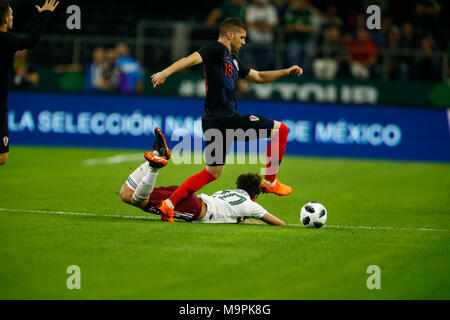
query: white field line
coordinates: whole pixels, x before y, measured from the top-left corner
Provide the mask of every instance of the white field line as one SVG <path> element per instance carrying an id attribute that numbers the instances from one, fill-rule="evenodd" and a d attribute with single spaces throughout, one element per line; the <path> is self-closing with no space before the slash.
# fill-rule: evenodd
<path id="1" fill-rule="evenodd" d="M 410 231 L 425 231 L 446 232 L 450 232 L 450 230 L 441 229 L 427 228 L 411 228 L 393 227 L 389 227 L 377 226 L 373 227 L 369 226 L 348 226 L 330 225 L 326 225 L 323 227 L 335 228 L 356 229 L 380 230 L 389 230 Z"/>
<path id="2" fill-rule="evenodd" d="M 147 220 L 160 220 L 156 217 L 144 216 L 128 216 L 109 214 L 82 213 L 78 212 L 53 211 L 39 210 L 13 209 L 4 208 L 0 208 L 0 212 L 34 213 L 60 214 L 61 215 L 73 215 L 95 217 L 109 217 L 126 219 Z M 422 231 L 445 232 L 450 232 L 450 230 L 441 229 L 425 228 L 403 228 L 399 227 L 367 226 L 351 226 L 329 225 L 325 225 L 324 228 L 352 229 L 380 230 L 387 230 L 410 231 Z M 287 224 L 287 226 L 300 227 L 300 224 Z"/>
<path id="3" fill-rule="evenodd" d="M 102 158 L 96 158 L 88 159 L 84 161 L 84 165 L 91 166 L 95 165 L 116 164 L 126 162 L 132 162 L 140 160 L 144 161 L 143 153 L 135 153 L 131 154 L 117 155 L 114 156 Z"/>
<path id="4" fill-rule="evenodd" d="M 104 165 L 109 165 L 118 164 L 126 162 L 133 162 L 141 160 L 145 161 L 143 156 L 144 152 L 139 153 L 125 154 L 120 154 L 108 157 L 98 158 L 92 158 L 84 160 L 83 164 L 87 166 Z M 266 157 L 265 152 L 261 161 L 259 153 L 247 153 L 235 152 L 227 155 L 227 164 L 231 165 L 238 164 L 255 164 L 259 163 L 265 166 L 266 165 L 265 158 Z M 184 159 L 184 157 L 176 153 L 172 154 L 172 163 L 177 164 L 203 164 L 203 152 L 193 151 L 188 159 Z M 193 156 L 194 160 L 190 162 Z"/>
<path id="5" fill-rule="evenodd" d="M 126 219 L 147 220 L 154 220 L 154 218 L 145 216 L 124 216 L 120 215 L 104 214 L 87 213 L 73 212 L 57 211 L 35 210 L 15 209 L 1 208 L 0 207 L 0 212 L 5 211 L 3 212 L 11 211 L 9 212 L 26 213 L 46 213 L 51 214 L 72 215 L 84 216 L 95 217 L 110 217 Z"/>

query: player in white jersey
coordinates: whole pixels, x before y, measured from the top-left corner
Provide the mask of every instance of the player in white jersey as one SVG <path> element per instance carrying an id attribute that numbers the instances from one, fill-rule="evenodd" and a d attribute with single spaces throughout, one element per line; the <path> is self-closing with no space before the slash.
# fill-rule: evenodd
<path id="1" fill-rule="evenodd" d="M 174 218 L 200 223 L 245 223 L 247 218 L 255 218 L 263 221 L 271 225 L 286 225 L 283 221 L 268 212 L 260 205 L 255 202 L 261 191 L 261 178 L 256 174 L 244 174 L 239 176 L 236 182 L 237 189 L 219 191 L 210 196 L 205 194 L 198 195 L 192 194 L 175 206 Z M 166 166 L 170 157 L 170 151 L 160 130 L 156 127 L 155 131 L 156 141 L 153 147 L 157 150 L 153 152 L 145 152 L 144 156 L 147 161 L 139 166 L 128 178 L 121 188 L 120 194 L 122 201 L 142 209 L 147 212 L 161 215 L 157 205 L 177 189 L 177 186 L 161 187 L 155 187 L 158 170 Z"/>
<path id="2" fill-rule="evenodd" d="M 245 191 L 243 186 L 239 186 L 238 189 L 218 191 L 211 196 L 204 194 L 202 194 L 198 197 L 206 204 L 207 208 L 205 216 L 195 222 L 210 223 L 237 223 L 244 221 L 248 218 L 252 218 L 263 219 L 264 215 L 269 213 L 263 207 L 251 199 L 248 191 Z M 237 183 L 241 184 L 245 183 L 258 185 L 258 180 L 259 176 L 255 174 L 248 174 L 239 176 Z M 250 180 L 248 181 L 242 182 L 245 180 Z"/>

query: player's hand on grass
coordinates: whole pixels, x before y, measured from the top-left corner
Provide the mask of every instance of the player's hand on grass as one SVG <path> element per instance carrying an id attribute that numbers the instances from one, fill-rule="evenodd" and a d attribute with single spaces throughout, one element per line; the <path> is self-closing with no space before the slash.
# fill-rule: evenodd
<path id="1" fill-rule="evenodd" d="M 152 75 L 151 77 L 154 89 L 161 85 L 164 84 L 167 78 L 166 73 L 165 75 L 164 71 L 162 71 Z"/>
<path id="2" fill-rule="evenodd" d="M 35 6 L 39 13 L 43 12 L 44 11 L 48 11 L 53 12 L 58 5 L 59 3 L 59 1 L 53 0 L 46 0 L 43 6 L 41 7 L 40 7 L 37 5 L 35 5 Z"/>
<path id="3" fill-rule="evenodd" d="M 288 74 L 291 75 L 296 75 L 301 76 L 303 73 L 303 69 L 296 65 L 292 66 L 288 69 Z"/>
<path id="4" fill-rule="evenodd" d="M 264 224 L 264 223 L 260 221 L 250 220 L 245 220 L 240 223 L 245 224 Z"/>

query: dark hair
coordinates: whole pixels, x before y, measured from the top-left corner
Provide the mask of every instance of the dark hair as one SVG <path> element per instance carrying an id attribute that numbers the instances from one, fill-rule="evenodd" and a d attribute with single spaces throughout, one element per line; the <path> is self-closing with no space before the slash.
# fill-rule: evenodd
<path id="1" fill-rule="evenodd" d="M 250 198 L 252 198 L 256 195 L 258 195 L 261 191 L 261 179 L 259 175 L 257 174 L 250 173 L 246 174 L 243 174 L 238 177 L 236 183 L 238 189 L 241 189 L 245 191 L 249 194 Z"/>
<path id="2" fill-rule="evenodd" d="M 10 6 L 9 2 L 0 1 L 0 25 L 3 25 L 3 19 L 7 17 L 9 13 L 9 10 Z"/>
<path id="3" fill-rule="evenodd" d="M 230 17 L 232 18 L 228 18 L 222 22 L 219 28 L 219 32 L 221 36 L 225 35 L 228 32 L 233 31 L 231 32 L 239 31 L 242 29 L 247 30 L 247 28 L 244 22 L 238 18 L 236 18 Z"/>

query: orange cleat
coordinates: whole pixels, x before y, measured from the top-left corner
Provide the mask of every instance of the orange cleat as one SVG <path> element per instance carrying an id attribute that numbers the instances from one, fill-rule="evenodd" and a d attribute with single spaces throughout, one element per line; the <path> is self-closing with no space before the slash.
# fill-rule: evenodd
<path id="1" fill-rule="evenodd" d="M 167 165 L 168 161 L 167 161 L 166 157 L 156 155 L 154 152 L 148 151 L 144 153 L 144 156 L 147 161 L 148 161 L 150 166 L 154 168 L 161 168 Z"/>
<path id="2" fill-rule="evenodd" d="M 292 188 L 289 186 L 281 183 L 277 180 L 274 186 L 269 186 L 264 180 L 261 186 L 262 193 L 272 193 L 281 196 L 286 196 L 292 193 Z"/>
<path id="3" fill-rule="evenodd" d="M 160 212 L 161 220 L 170 222 L 174 222 L 174 210 L 169 208 L 165 201 L 164 201 L 160 203 L 162 204 L 157 205 L 157 207 Z"/>
<path id="4" fill-rule="evenodd" d="M 154 131 L 155 137 L 155 141 L 153 145 L 153 149 L 158 152 L 159 156 L 162 156 L 169 160 L 171 156 L 171 151 L 168 146 L 164 135 L 161 130 L 157 127 L 155 127 Z"/>

